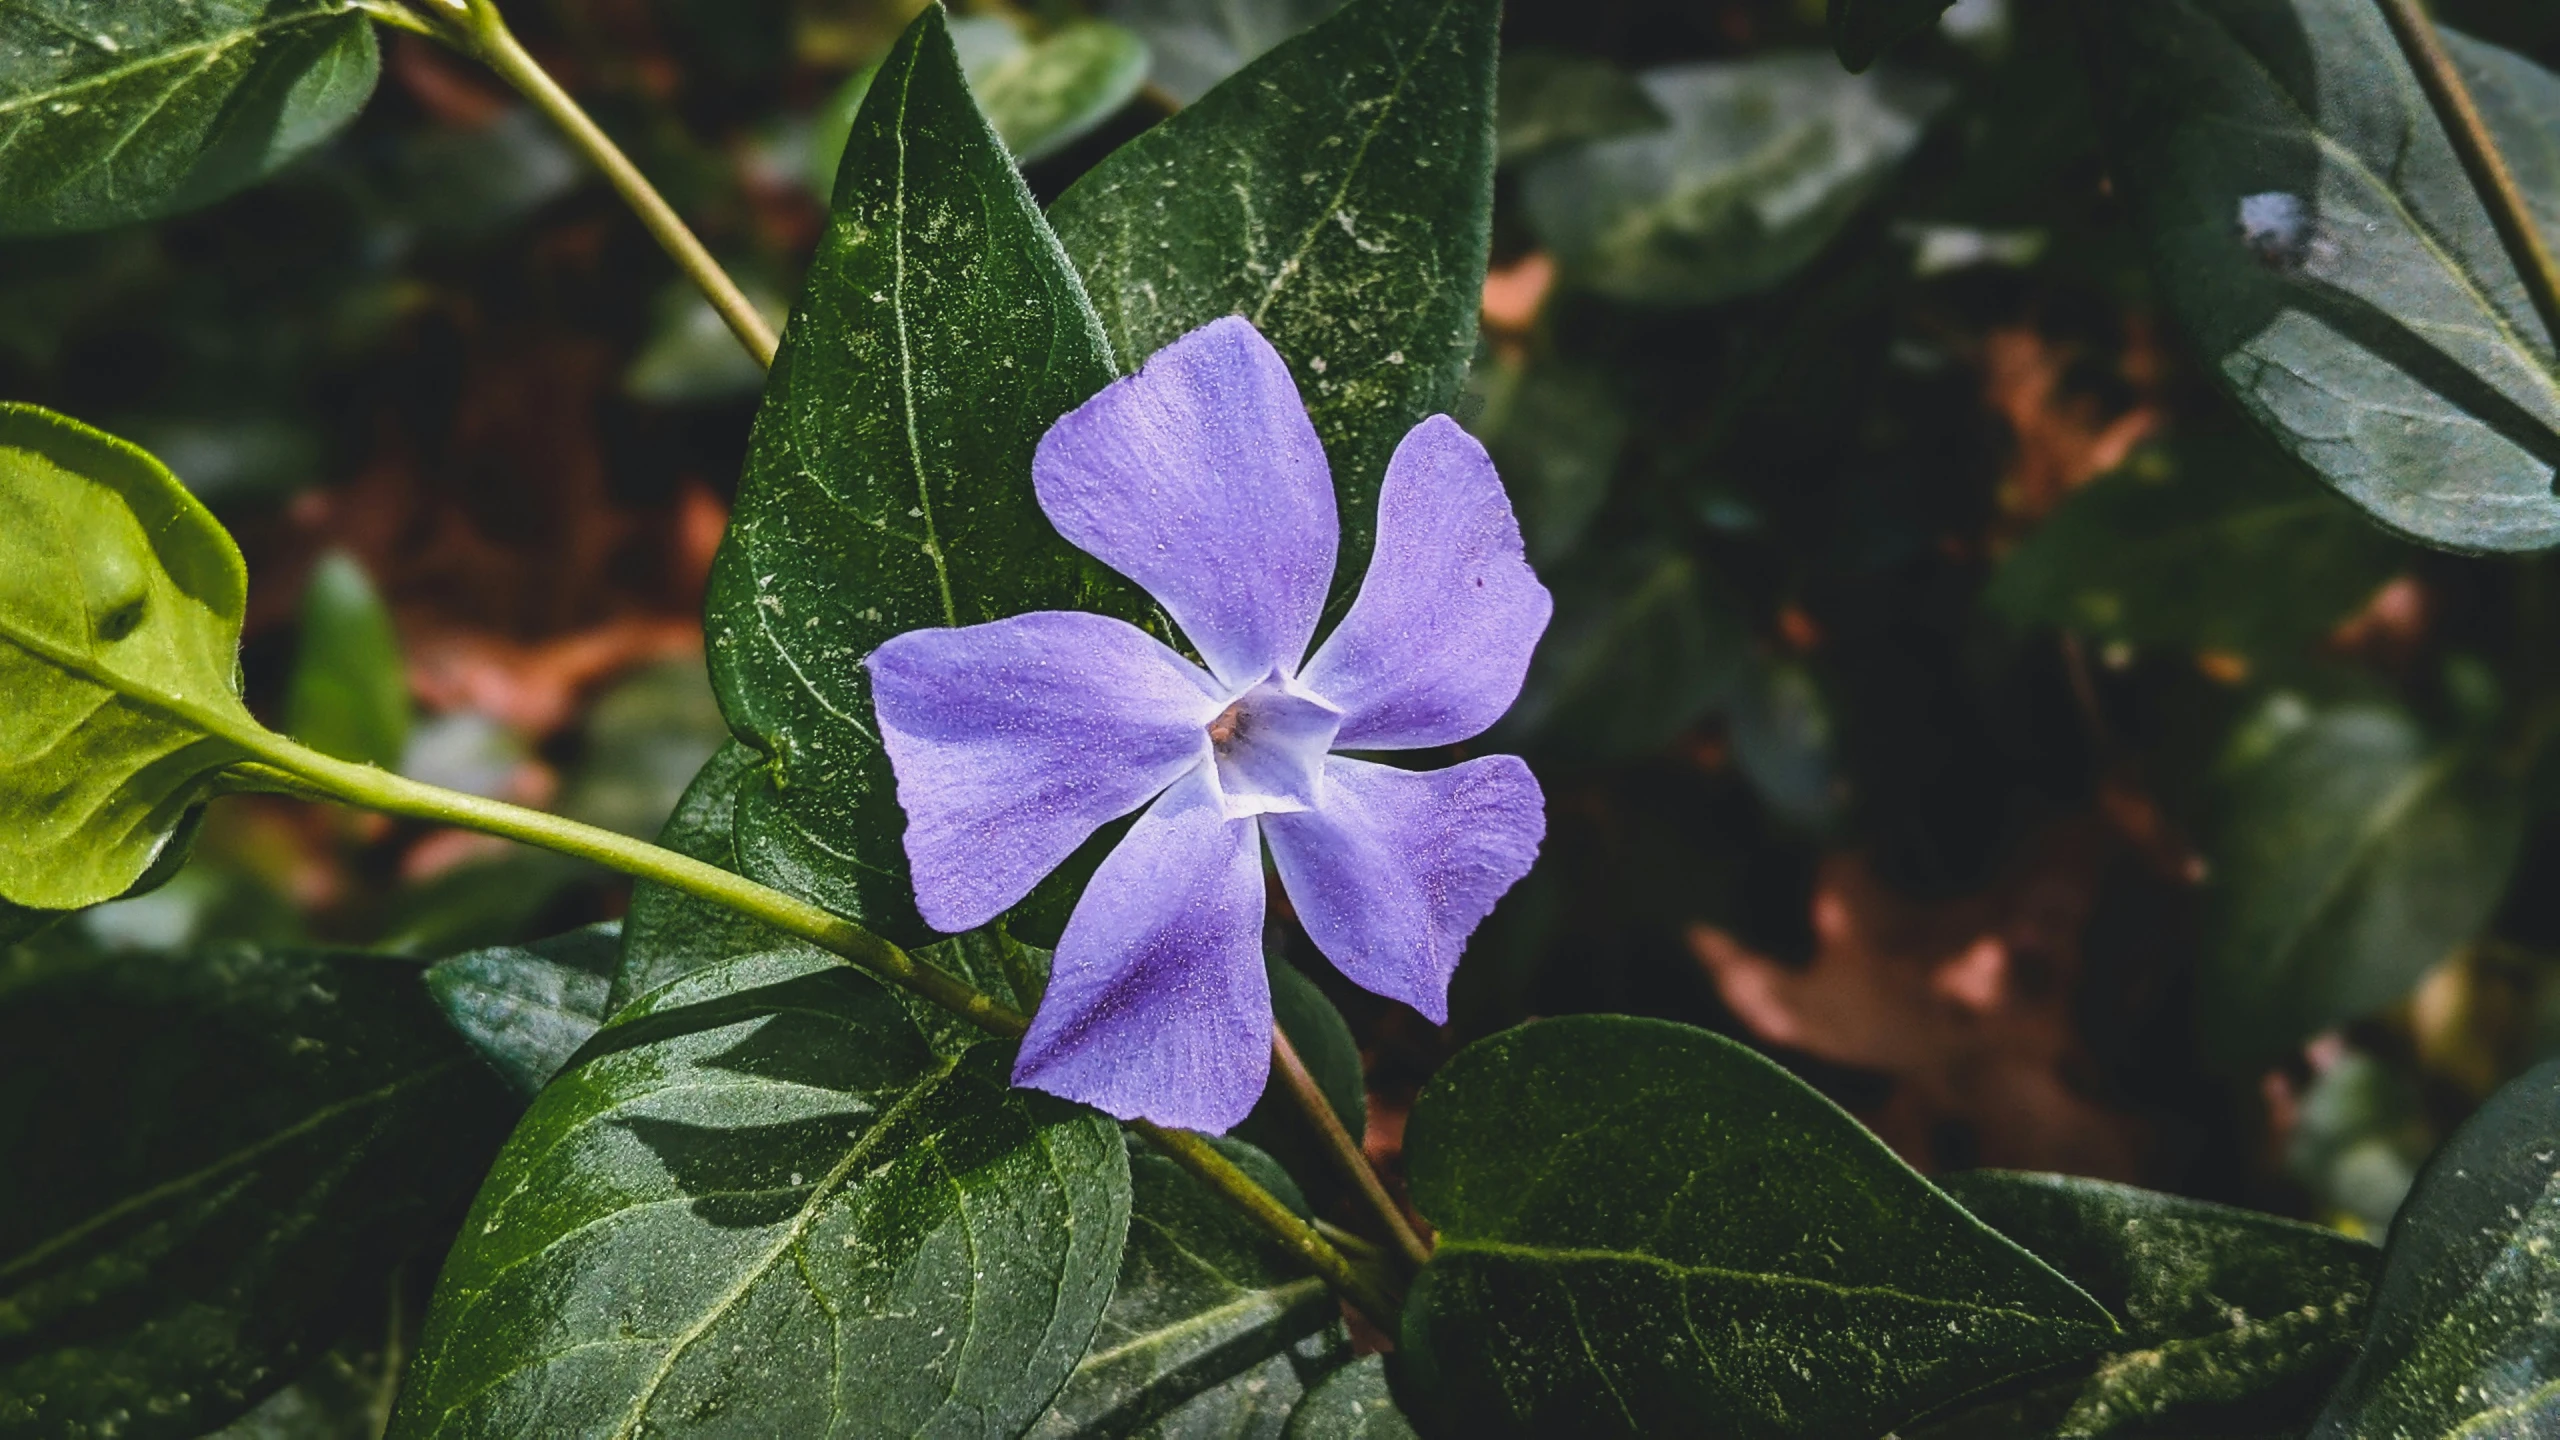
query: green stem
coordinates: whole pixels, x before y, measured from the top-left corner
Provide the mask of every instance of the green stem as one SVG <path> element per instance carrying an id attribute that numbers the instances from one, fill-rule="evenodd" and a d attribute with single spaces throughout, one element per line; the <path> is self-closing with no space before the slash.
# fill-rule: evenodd
<path id="1" fill-rule="evenodd" d="M 1354 1185 L 1386 1231 L 1401 1257 L 1417 1270 L 1428 1263 L 1431 1253 L 1386 1189 L 1361 1147 L 1351 1136 L 1285 1034 L 1275 1024 L 1273 1042 L 1275 1067 L 1279 1078 L 1320 1139 L 1337 1169 Z"/>
<path id="2" fill-rule="evenodd" d="M 778 348 L 778 336 L 706 248 L 630 159 L 515 39 L 492 0 L 414 0 L 425 9 L 437 37 L 479 59 L 551 119 L 605 176 L 675 263 L 690 278 L 758 364 L 770 368 Z"/>
<path id="3" fill-rule="evenodd" d="M 1197 1133 L 1163 1128 L 1143 1120 L 1130 1122 L 1178 1164 L 1238 1205 L 1250 1219 L 1293 1251 L 1337 1291 L 1391 1334 L 1400 1311 L 1400 1297 L 1391 1294 L 1380 1278 L 1353 1264 L 1308 1222 L 1256 1183 Z"/>
<path id="4" fill-rule="evenodd" d="M 2560 356 L 2560 265 L 2535 223 L 2519 186 L 2421 0 L 2380 0 L 2383 14 L 2475 188 L 2545 328 L 2551 350 Z"/>
<path id="5" fill-rule="evenodd" d="M 335 759 L 262 728 L 227 723 L 185 707 L 189 718 L 247 751 L 256 763 L 243 769 L 247 777 L 387 813 L 493 834 L 592 861 L 730 908 L 841 956 L 873 975 L 908 990 L 998 1036 L 1016 1038 L 1027 1030 L 1028 1017 L 865 929 L 798 898 L 670 850 L 559 816 L 431 786 L 373 767 Z M 1307 1263 L 1335 1289 L 1383 1326 L 1392 1327 L 1398 1306 L 1388 1290 L 1199 1136 L 1140 1122 L 1137 1127 L 1187 1169 Z"/>

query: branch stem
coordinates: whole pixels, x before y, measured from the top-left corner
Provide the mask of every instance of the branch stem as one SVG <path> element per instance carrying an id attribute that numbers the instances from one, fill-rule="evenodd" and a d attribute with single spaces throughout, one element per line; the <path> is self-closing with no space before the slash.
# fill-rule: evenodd
<path id="1" fill-rule="evenodd" d="M 1358 1142 L 1353 1138 L 1284 1033 L 1275 1024 L 1273 1034 L 1274 1066 L 1298 1107 L 1318 1135 L 1333 1163 L 1356 1187 L 1369 1207 L 1377 1216 L 1402 1259 L 1417 1269 L 1428 1263 L 1431 1253 L 1386 1188 Z"/>
<path id="2" fill-rule="evenodd" d="M 2550 350 L 2560 356 L 2560 262 L 2539 230 L 2514 175 L 2421 0 L 2379 0 L 2395 38 L 2476 190 L 2545 328 Z"/>
<path id="3" fill-rule="evenodd" d="M 886 982 L 898 985 L 999 1037 L 1018 1037 L 1027 1030 L 1028 1018 L 947 972 L 915 958 L 893 943 L 804 900 L 670 850 L 555 815 L 432 786 L 367 765 L 338 760 L 254 725 L 226 725 L 207 715 L 198 720 L 254 757 L 245 777 L 391 814 L 480 831 L 592 861 L 738 911 L 836 954 Z M 1399 1306 L 1387 1289 L 1200 1136 L 1139 1121 L 1133 1123 L 1165 1152 L 1306 1263 L 1332 1287 L 1384 1327 L 1392 1328 Z"/>
<path id="4" fill-rule="evenodd" d="M 752 357 L 769 369 L 779 347 L 777 334 L 671 206 L 630 159 L 515 38 L 492 0 L 416 0 L 437 23 L 437 36 L 479 59 L 552 120 L 604 175 L 674 262 L 694 283 Z"/>

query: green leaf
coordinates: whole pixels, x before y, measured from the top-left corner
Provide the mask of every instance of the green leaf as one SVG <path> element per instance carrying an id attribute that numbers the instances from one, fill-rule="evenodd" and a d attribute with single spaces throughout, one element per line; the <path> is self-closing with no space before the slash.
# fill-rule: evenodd
<path id="1" fill-rule="evenodd" d="M 1455 403 L 1472 359 L 1490 232 L 1496 5 L 1492 0 L 1358 0 L 1309 32 L 1280 46 L 1092 169 L 1057 201 L 1049 217 L 1082 276 L 1122 363 L 1133 366 L 1183 334 L 1229 313 L 1247 316 L 1287 360 L 1330 461 L 1343 525 L 1332 603 L 1344 606 L 1365 573 L 1378 489 L 1390 454 L 1413 424 Z"/>
<path id="2" fill-rule="evenodd" d="M 604 922 L 521 947 L 500 946 L 454 956 L 430 966 L 424 975 L 427 988 L 463 1037 L 521 1094 L 536 1094 L 607 1020 L 606 996 L 620 953 L 620 923 Z"/>
<path id="3" fill-rule="evenodd" d="M 1132 587 L 1062 541 L 1036 506 L 1029 458 L 1049 423 L 1113 378 L 1108 350 L 1070 270 L 1009 159 L 970 98 L 938 7 L 913 23 L 885 62 L 855 124 L 833 210 L 756 418 L 738 506 L 715 565 L 705 612 L 714 684 L 732 729 L 768 759 L 738 790 L 738 858 L 753 877 L 804 896 L 905 944 L 927 934 L 913 909 L 892 772 L 878 744 L 863 657 L 891 636 L 920 627 L 971 624 L 1037 609 L 1086 609 L 1141 620 L 1150 610 Z M 1081 879 L 1070 866 L 1028 905 L 1056 907 Z"/>
<path id="4" fill-rule="evenodd" d="M 1384 1362 L 1378 1355 L 1369 1355 L 1339 1369 L 1312 1389 L 1291 1416 L 1281 1440 L 1414 1440 L 1415 1432 L 1396 1405 L 1388 1387 Z"/>
<path id="5" fill-rule="evenodd" d="M 1027 165 L 1057 152 L 1108 120 L 1144 86 L 1149 67 L 1148 44 L 1134 32 L 1106 21 L 1074 20 L 1035 41 L 1015 21 L 999 15 L 975 15 L 949 19 L 949 31 L 971 92 L 1017 163 Z M 850 76 L 813 118 L 809 158 L 811 185 L 821 197 L 831 195 L 856 115 L 879 72 L 875 65 Z"/>
<path id="6" fill-rule="evenodd" d="M 581 737 L 581 756 L 567 781 L 557 809 L 572 818 L 634 837 L 646 837 L 663 829 L 704 765 L 730 740 L 702 662 L 689 657 L 662 661 L 630 672 L 597 697 L 586 715 Z"/>
<path id="7" fill-rule="evenodd" d="M 1575 144 L 1662 129 L 1669 119 L 1634 78 L 1601 58 L 1531 49 L 1504 52 L 1499 67 L 1497 148 L 1499 164 L 1512 165 L 1548 150 Z"/>
<path id="8" fill-rule="evenodd" d="M 2377 7 L 2368 0 L 2104 0 L 2089 7 L 2125 184 L 2161 288 L 2218 379 L 2278 441 L 2387 526 L 2436 545 L 2465 550 L 2527 550 L 2560 543 L 2560 504 L 2552 484 L 2560 449 L 2560 378 L 2544 328 Z M 2506 52 L 2447 31 L 2444 37 L 2548 236 L 2560 239 L 2560 158 L 2547 141 L 2560 116 L 2560 79 Z"/>
<path id="9" fill-rule="evenodd" d="M 1338 9 L 1342 0 L 1261 0 L 1241 5 L 1222 0 L 1105 0 L 1100 8 L 1108 17 L 1140 35 L 1150 45 L 1153 81 L 1181 105 L 1193 104 L 1223 80 L 1284 41 L 1324 19 Z"/>
<path id="10" fill-rule="evenodd" d="M 1121 1136 L 1108 1118 L 1005 1084 L 1010 1046 L 987 1043 L 955 1059 L 936 1056 L 886 989 L 827 957 L 771 955 L 737 959 L 677 980 L 622 1012 L 536 1100 L 485 1182 L 444 1270 L 391 1434 L 400 1437 L 686 1431 L 715 1415 L 740 1435 L 1017 1433 L 1044 1410 L 1083 1353 L 1108 1300 L 1130 1210 L 1129 1176 Z"/>
<path id="11" fill-rule="evenodd" d="M 0 999 L 0 1226 L 0 1434 L 192 1437 L 241 1413 L 321 1354 L 358 1308 L 375 1306 L 389 1268 L 437 1235 L 501 1140 L 513 1108 L 503 1088 L 452 1034 L 405 962 L 359 955 L 296 954 L 223 946 L 190 957 L 90 962 L 16 988 Z"/>
<path id="12" fill-rule="evenodd" d="M 1630 434 L 1631 421 L 1619 387 L 1601 372 L 1546 350 L 1524 361 L 1488 353 L 1470 375 L 1470 388 L 1483 406 L 1467 427 L 1488 447 L 1518 515 L 1530 560 L 1543 568 L 1571 554 L 1607 498 Z"/>
<path id="13" fill-rule="evenodd" d="M 1401 1350 L 1439 1414 L 1433 1429 L 1477 1435 L 1708 1433 L 1866 1438 L 1984 1385 L 2095 1353 L 2116 1329 L 2103 1308 L 2065 1279 L 1960 1209 L 1827 1100 L 1753 1051 L 1709 1033 L 1659 1021 L 1589 1015 L 1534 1023 L 1468 1047 L 1427 1084 L 1410 1115 L 1406 1156 L 1414 1199 L 1441 1239 L 1407 1304 Z"/>
<path id="14" fill-rule="evenodd" d="M 2370 1435 L 2473 1440 L 2548 1435 L 2560 1426 L 2560 1316 L 2551 1301 L 2560 1288 L 2560 1064 L 2552 1061 L 2507 1084 L 2460 1129 L 2429 1163 L 2393 1225 L 2364 1347 L 2311 1432 L 2311 1440 L 2347 1440 Z"/>
<path id="15" fill-rule="evenodd" d="M 692 971 L 742 956 L 792 947 L 800 942 L 738 911 L 645 879 L 635 882 L 622 933 L 622 951 L 605 1011 L 615 1014 L 641 996 Z M 715 752 L 686 788 L 656 841 L 660 846 L 735 873 L 742 873 L 734 834 L 738 791 L 743 784 L 760 783 L 761 756 L 732 740 Z"/>
<path id="16" fill-rule="evenodd" d="M 0 13 L 0 234 L 36 234 L 102 228 L 207 204 L 275 172 L 350 121 L 372 92 L 379 64 L 370 22 L 349 0 L 205 0 L 183 5 L 136 5 L 115 0 L 16 0 Z"/>
<path id="17" fill-rule="evenodd" d="M 2116 1184 L 2061 1176 L 1981 1171 L 1947 1176 L 1943 1187 L 1977 1216 L 2038 1255 L 2115 1311 L 2126 1332 L 2115 1348 L 2091 1365 L 1965 1410 L 1916 1432 L 1913 1440 L 1941 1440 L 2034 1434 L 2065 1440 L 2198 1440 L 2301 1432 L 2337 1375 L 2355 1355 L 2382 1254 L 2376 1247 L 2323 1228 Z"/>
<path id="18" fill-rule="evenodd" d="M 1669 128 L 1556 153 L 1524 169 L 1522 197 L 1529 224 L 1571 280 L 1615 299 L 1652 304 L 1705 304 L 1774 286 L 1813 259 L 1896 169 L 1951 93 L 1944 83 L 1911 75 L 1846 76 L 1829 57 L 1807 52 L 1651 70 L 1639 78 L 1647 94 L 1670 119 Z"/>
<path id="19" fill-rule="evenodd" d="M 0 403 L 0 696 L 0 814 L 0 899 L 31 909 L 70 910 L 122 895 L 148 870 L 216 770 L 243 753 L 220 735 L 256 731 L 237 693 L 237 651 L 247 583 L 243 563 L 229 536 L 163 466 L 133 446 L 36 407 Z"/>
<path id="20" fill-rule="evenodd" d="M 2240 737 L 2222 778 L 2223 810 L 2211 852 L 2216 918 L 2198 1006 L 2209 1048 L 2234 1065 L 2275 1058 L 2316 1030 L 2391 1003 L 2487 923 L 2515 865 L 2525 820 L 2522 789 L 2475 741 L 2434 741 L 2407 713 L 2370 702 L 2312 712 L 2289 695 L 2278 697 Z"/>
<path id="21" fill-rule="evenodd" d="M 1145 1434 L 1166 1435 L 1275 1435 L 1310 1383 L 1349 1358 L 1337 1305 L 1325 1285 L 1284 1249 L 1168 1158 L 1132 1139 L 1129 1158 L 1133 1197 L 1128 1238 L 1111 1304 L 1088 1352 L 1049 1411 L 1028 1433 L 1036 1440 Z M 1269 1158 L 1236 1142 L 1219 1142 L 1231 1158 L 1283 1196 L 1296 1192 Z"/>
<path id="22" fill-rule="evenodd" d="M 1015 48 L 983 66 L 968 66 L 970 86 L 1018 164 L 1029 164 L 1059 151 L 1112 116 L 1136 94 L 1145 81 L 1150 59 L 1146 43 L 1133 32 L 1106 21 L 1073 21 L 1033 42 L 1017 42 Z"/>
<path id="23" fill-rule="evenodd" d="M 1555 621 L 1534 655 L 1521 697 L 1494 733 L 1492 744 L 1529 745 L 1581 759 L 1620 759 L 1654 752 L 1718 705 L 1730 702 L 1750 678 L 1755 661 L 1739 623 L 1708 583 L 1695 556 L 1664 546 L 1588 556 L 1586 562 L 1550 575 L 1557 596 Z"/>
<path id="24" fill-rule="evenodd" d="M 1828 30 L 1838 62 L 1853 74 L 1868 70 L 1885 51 L 1934 25 L 1955 0 L 1829 0 L 1826 17 Z"/>
<path id="25" fill-rule="evenodd" d="M 2292 461 L 2254 434 L 2227 430 L 2180 438 L 2143 451 L 2114 472 L 2069 493 L 2058 509 L 2003 562 L 1983 596 L 1987 606 L 2016 623 L 2049 625 L 2125 644 L 2233 652 L 2263 664 L 2289 662 L 2369 598 L 2407 560 L 2409 552 L 2303 474 Z"/>
<path id="26" fill-rule="evenodd" d="M 388 611 L 360 563 L 343 551 L 331 551 L 315 565 L 305 591 L 301 611 L 301 644 L 286 701 L 287 733 L 312 748 L 341 759 L 397 770 L 405 749 L 412 712 L 402 652 Z"/>
<path id="27" fill-rule="evenodd" d="M 662 288 L 652 301 L 650 335 L 623 375 L 623 390 L 634 398 L 656 404 L 679 405 L 732 401 L 760 391 L 766 372 L 741 345 L 725 321 L 694 284 L 679 279 Z M 783 301 L 760 288 L 741 280 L 741 292 L 778 332 L 788 318 Z M 823 174 L 830 185 L 842 151 L 841 131 L 834 149 L 826 154 Z M 843 117 L 849 128 L 851 109 Z"/>

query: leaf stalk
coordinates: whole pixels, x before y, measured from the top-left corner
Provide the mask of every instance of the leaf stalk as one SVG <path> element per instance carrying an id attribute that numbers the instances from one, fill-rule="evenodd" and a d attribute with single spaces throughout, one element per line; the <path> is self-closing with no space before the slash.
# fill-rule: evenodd
<path id="1" fill-rule="evenodd" d="M 778 349 L 778 334 L 641 171 L 581 107 L 516 40 L 493 0 L 413 0 L 411 14 L 427 20 L 426 32 L 481 61 L 553 121 L 592 164 L 600 170 L 674 262 L 697 287 L 759 365 L 770 368 Z"/>
<path id="2" fill-rule="evenodd" d="M 1273 1039 L 1275 1068 L 1297 1106 L 1318 1135 L 1333 1163 L 1355 1186 L 1380 1221 L 1402 1259 L 1417 1270 L 1430 1261 L 1430 1249 L 1413 1228 L 1357 1142 L 1348 1131 L 1284 1032 L 1275 1024 Z"/>
<path id="3" fill-rule="evenodd" d="M 2383 15 L 2474 187 L 2545 328 L 2548 352 L 2560 359 L 2560 264 L 2536 224 L 2513 173 L 2421 0 L 2379 0 Z"/>

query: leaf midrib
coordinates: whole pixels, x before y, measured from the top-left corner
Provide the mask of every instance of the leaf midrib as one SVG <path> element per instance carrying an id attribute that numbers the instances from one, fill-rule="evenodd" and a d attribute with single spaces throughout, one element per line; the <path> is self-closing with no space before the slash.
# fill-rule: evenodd
<path id="1" fill-rule="evenodd" d="M 35 1245 L 0 1264 L 0 1279 L 11 1276 L 38 1264 L 90 1234 L 158 1201 L 186 1192 L 362 1108 L 390 1100 L 408 1088 L 430 1082 L 463 1065 L 474 1063 L 469 1056 L 454 1056 L 366 1092 L 321 1107 L 295 1123 L 187 1173 L 140 1192 Z"/>
<path id="2" fill-rule="evenodd" d="M 1889 1285 L 1851 1285 L 1805 1276 L 1678 1262 L 1642 1252 L 1590 1247 L 1554 1247 L 1487 1240 L 1463 1239 L 1444 1235 L 1434 1252 L 1441 1256 L 1476 1254 L 1507 1261 L 1563 1267 L 1606 1264 L 1629 1265 L 1666 1272 L 1681 1279 L 1719 1280 L 1827 1295 L 1845 1299 L 1884 1299 L 1932 1310 L 2001 1317 L 2040 1326 L 2086 1324 L 2067 1315 L 2032 1311 L 2004 1305 L 1920 1294 Z"/>
<path id="3" fill-rule="evenodd" d="M 306 11 L 280 20 L 263 19 L 222 36 L 139 56 L 119 66 L 89 74 L 69 84 L 0 101 L 0 117 L 124 80 L 147 71 L 176 64 L 201 54 L 210 56 L 198 68 L 198 73 L 216 63 L 224 52 L 272 33 L 356 15 L 354 8 L 342 5 L 336 8 Z"/>

